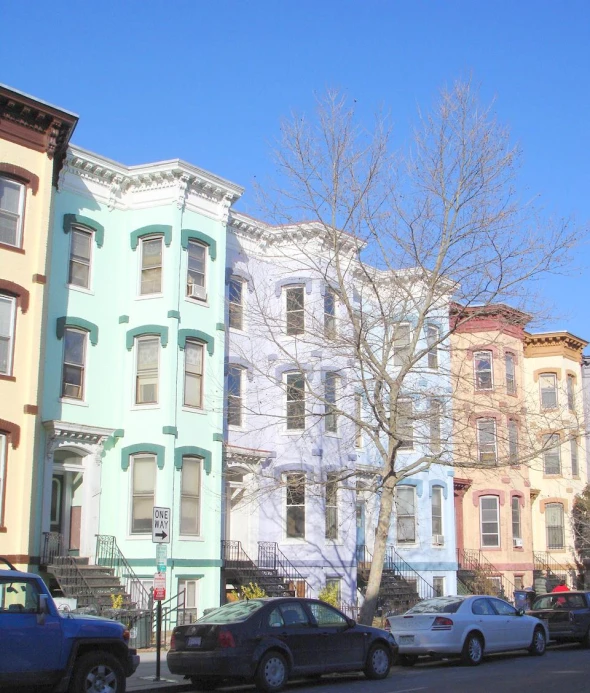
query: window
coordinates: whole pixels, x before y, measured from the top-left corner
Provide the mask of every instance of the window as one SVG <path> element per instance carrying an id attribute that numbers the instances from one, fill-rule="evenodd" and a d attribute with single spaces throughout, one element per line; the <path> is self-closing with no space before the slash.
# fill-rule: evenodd
<path id="1" fill-rule="evenodd" d="M 518 461 L 519 448 L 518 443 L 518 423 L 514 420 L 510 419 L 508 422 L 508 444 L 509 460 L 511 464 L 516 464 Z"/>
<path id="2" fill-rule="evenodd" d="M 557 390 L 556 375 L 547 373 L 545 374 L 541 374 L 539 378 L 540 385 L 541 405 L 542 409 L 551 409 L 557 407 Z"/>
<path id="3" fill-rule="evenodd" d="M 400 439 L 400 449 L 413 449 L 413 405 L 411 400 L 398 400 L 397 413 L 397 434 Z"/>
<path id="4" fill-rule="evenodd" d="M 182 461 L 181 486 L 181 502 L 180 535 L 199 535 L 200 531 L 200 498 L 201 476 L 201 466 L 202 462 L 201 458 L 185 456 Z"/>
<path id="5" fill-rule="evenodd" d="M 241 330 L 243 329 L 243 281 L 232 277 L 229 282 L 229 327 L 234 329 Z"/>
<path id="6" fill-rule="evenodd" d="M 442 406 L 440 401 L 435 399 L 431 399 L 430 404 L 429 421 L 430 447 L 431 453 L 435 454 L 441 451 L 441 416 Z"/>
<path id="7" fill-rule="evenodd" d="M 434 595 L 436 597 L 443 597 L 445 590 L 445 577 L 433 577 L 433 581 Z"/>
<path id="8" fill-rule="evenodd" d="M 132 520 L 131 533 L 136 534 L 149 534 L 152 530 L 152 519 L 155 493 L 156 471 L 156 460 L 155 455 L 137 455 L 133 457 L 132 496 Z"/>
<path id="9" fill-rule="evenodd" d="M 570 440 L 571 460 L 571 472 L 573 477 L 578 477 L 579 475 L 578 447 L 577 439 L 573 438 Z"/>
<path id="10" fill-rule="evenodd" d="M 287 538 L 305 538 L 305 475 L 301 473 L 286 474 L 286 534 Z"/>
<path id="11" fill-rule="evenodd" d="M 341 582 L 342 582 L 340 578 L 326 578 L 325 582 L 325 586 L 326 590 L 334 590 L 336 598 L 338 605 L 341 601 Z"/>
<path id="12" fill-rule="evenodd" d="M 228 367 L 228 425 L 233 426 L 242 426 L 242 379 L 243 369 L 235 366 Z"/>
<path id="13" fill-rule="evenodd" d="M 360 450 L 363 446 L 362 423 L 362 395 L 358 392 L 355 396 L 355 447 Z"/>
<path id="14" fill-rule="evenodd" d="M 320 628 L 337 628 L 342 629 L 348 627 L 348 623 L 345 617 L 340 613 L 327 604 L 323 603 L 311 602 L 309 605 L 313 615 L 317 623 Z"/>
<path id="15" fill-rule="evenodd" d="M 40 596 L 38 587 L 36 581 L 31 579 L 20 579 L 9 576 L 0 578 L 0 613 L 7 616 L 14 615 L 18 620 L 12 624 L 7 620 L 3 620 L 3 629 L 18 628 L 20 629 L 24 627 L 18 615 L 23 613 L 34 614 L 40 613 Z M 8 630 L 3 630 L 3 639 L 9 635 L 4 635 Z M 25 617 L 26 621 L 30 620 Z"/>
<path id="16" fill-rule="evenodd" d="M 193 623 L 197 619 L 198 603 L 198 580 L 194 579 L 178 579 L 178 593 L 184 592 L 184 612 L 180 608 L 177 613 L 179 617 L 182 612 L 184 620 L 182 624 L 179 621 L 178 625 Z"/>
<path id="17" fill-rule="evenodd" d="M 192 340 L 187 340 L 185 344 L 185 364 L 184 387 L 184 406 L 203 409 L 203 382 L 204 346 L 202 343 Z"/>
<path id="18" fill-rule="evenodd" d="M 332 372 L 328 372 L 325 376 L 325 415 L 325 430 L 328 432 L 337 433 L 337 426 L 336 399 L 338 376 Z"/>
<path id="19" fill-rule="evenodd" d="M 481 351 L 474 354 L 475 384 L 475 390 L 489 390 L 493 388 L 493 370 L 492 351 Z"/>
<path id="20" fill-rule="evenodd" d="M 0 178 L 0 243 L 17 247 L 21 247 L 22 243 L 22 222 L 24 199 L 24 186 L 18 182 L 5 178 Z"/>
<path id="21" fill-rule="evenodd" d="M 396 490 L 397 531 L 397 537 L 398 543 L 414 543 L 416 540 L 415 523 L 415 491 L 414 487 L 408 486 L 398 486 Z"/>
<path id="22" fill-rule="evenodd" d="M 336 540 L 338 537 L 338 501 L 337 484 L 338 474 L 328 474 L 325 491 L 325 538 L 331 540 Z"/>
<path id="23" fill-rule="evenodd" d="M 304 307 L 304 287 L 291 287 L 286 290 L 286 331 L 287 335 L 296 335 L 303 334 L 305 328 Z"/>
<path id="24" fill-rule="evenodd" d="M 437 369 L 438 367 L 438 344 L 440 337 L 440 332 L 438 327 L 434 325 L 428 325 L 427 328 L 428 361 L 428 368 Z"/>
<path id="25" fill-rule="evenodd" d="M 480 499 L 480 513 L 481 545 L 483 548 L 490 547 L 500 547 L 499 524 L 499 498 L 495 496 L 482 496 Z"/>
<path id="26" fill-rule="evenodd" d="M 287 390 L 287 409 L 286 413 L 287 417 L 287 430 L 303 430 L 305 427 L 305 383 L 303 373 L 289 373 L 286 378 Z"/>
<path id="27" fill-rule="evenodd" d="M 400 323 L 394 327 L 393 340 L 394 338 L 394 365 L 399 366 L 404 365 L 408 360 L 410 355 L 409 351 L 410 345 L 410 325 L 407 323 Z"/>
<path id="28" fill-rule="evenodd" d="M 12 367 L 14 340 L 14 330 L 16 307 L 16 298 L 0 293 L 0 374 L 10 376 L 12 373 Z"/>
<path id="29" fill-rule="evenodd" d="M 141 267 L 140 290 L 140 295 L 160 294 L 162 290 L 162 237 L 141 238 Z"/>
<path id="30" fill-rule="evenodd" d="M 202 244 L 192 240 L 188 240 L 188 247 L 187 288 L 187 296 L 204 301 L 207 299 L 206 283 L 206 247 Z"/>
<path id="31" fill-rule="evenodd" d="M 151 336 L 136 339 L 136 387 L 135 404 L 139 405 L 150 404 L 154 404 L 158 402 L 158 379 L 159 357 L 159 337 Z"/>
<path id="32" fill-rule="evenodd" d="M 513 583 L 514 585 L 517 590 L 522 590 L 524 587 L 524 575 L 520 574 L 514 574 L 513 579 Z"/>
<path id="33" fill-rule="evenodd" d="M 326 339 L 333 340 L 336 336 L 336 295 L 334 290 L 330 287 L 326 287 L 324 298 L 324 332 Z"/>
<path id="34" fill-rule="evenodd" d="M 433 543 L 442 543 L 440 539 L 443 535 L 442 509 L 443 505 L 442 501 L 443 497 L 443 489 L 439 486 L 434 486 L 432 489 L 431 508 L 432 512 L 432 527 Z"/>
<path id="35" fill-rule="evenodd" d="M 573 412 L 575 408 L 575 391 L 574 387 L 575 385 L 575 381 L 574 376 L 568 374 L 566 381 L 568 409 Z"/>
<path id="36" fill-rule="evenodd" d="M 515 361 L 514 354 L 509 352 L 505 354 L 506 389 L 508 394 L 516 394 L 515 367 Z"/>
<path id="37" fill-rule="evenodd" d="M 85 362 L 87 333 L 70 328 L 65 328 L 64 333 L 64 345 L 62 375 L 62 380 L 61 397 L 83 400 L 84 398 Z"/>
<path id="38" fill-rule="evenodd" d="M 0 526 L 3 526 L 4 522 L 4 508 L 5 488 L 6 472 L 7 442 L 7 438 L 4 433 L 0 433 Z"/>
<path id="39" fill-rule="evenodd" d="M 496 440 L 496 423 L 495 419 L 490 419 L 482 418 L 477 420 L 478 452 L 479 462 L 483 464 L 490 465 L 495 464 L 497 459 Z"/>
<path id="40" fill-rule="evenodd" d="M 72 285 L 81 287 L 86 289 L 90 289 L 91 246 L 92 248 L 92 233 L 81 228 L 73 227 L 71 231 L 70 248 L 69 273 L 68 283 Z"/>
<path id="41" fill-rule="evenodd" d="M 511 503 L 512 525 L 512 533 L 514 546 L 522 546 L 521 514 L 520 498 L 517 496 L 512 496 Z"/>
<path id="42" fill-rule="evenodd" d="M 564 511 L 562 503 L 550 503 L 545 506 L 546 527 L 547 535 L 547 550 L 558 549 L 563 549 L 565 545 L 564 526 Z"/>
<path id="43" fill-rule="evenodd" d="M 560 439 L 559 434 L 547 434 L 543 436 L 543 446 L 544 474 L 561 474 L 560 445 Z"/>

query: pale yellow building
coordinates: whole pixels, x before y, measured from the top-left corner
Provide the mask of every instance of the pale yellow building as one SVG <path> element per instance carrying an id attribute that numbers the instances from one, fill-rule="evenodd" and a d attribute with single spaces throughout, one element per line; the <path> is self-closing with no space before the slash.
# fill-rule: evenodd
<path id="1" fill-rule="evenodd" d="M 35 448 L 40 423 L 39 418 L 44 302 L 48 263 L 47 255 L 53 193 L 69 140 L 77 121 L 77 116 L 0 85 L 0 554 L 19 567 L 27 569 L 38 563 L 39 557 L 31 554 L 36 528 L 35 515 L 39 509 L 39 481 L 36 476 L 34 460 L 40 458 Z"/>

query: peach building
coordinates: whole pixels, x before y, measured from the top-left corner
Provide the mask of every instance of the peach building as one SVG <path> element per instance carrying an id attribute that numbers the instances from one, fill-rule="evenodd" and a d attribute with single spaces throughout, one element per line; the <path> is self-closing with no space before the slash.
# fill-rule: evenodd
<path id="1" fill-rule="evenodd" d="M 70 137 L 77 122 L 76 116 L 0 84 L 0 554 L 21 568 L 28 568 L 38 562 L 38 556 L 30 555 L 34 539 L 35 515 L 39 510 L 35 501 L 36 484 L 34 460 L 40 458 L 35 448 L 40 425 L 39 414 L 45 286 L 48 263 L 47 255 L 53 192 Z"/>

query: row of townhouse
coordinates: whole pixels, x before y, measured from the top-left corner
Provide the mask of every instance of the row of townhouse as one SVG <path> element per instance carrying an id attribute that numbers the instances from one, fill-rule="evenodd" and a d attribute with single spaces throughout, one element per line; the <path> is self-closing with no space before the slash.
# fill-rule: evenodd
<path id="1" fill-rule="evenodd" d="M 197 613 L 220 602 L 245 580 L 276 574 L 299 594 L 317 594 L 328 585 L 336 586 L 343 603 L 356 606 L 372 551 L 379 498 L 374 486 L 380 470 L 374 447 L 355 423 L 355 416 L 370 417 L 361 391 L 358 364 L 333 343 L 344 317 L 322 259 L 321 227 L 310 223 L 275 228 L 231 209 L 242 193 L 241 187 L 179 160 L 128 167 L 68 144 L 77 116 L 0 86 L 0 554 L 24 568 L 45 569 L 61 554 L 100 563 L 117 551 L 145 594 L 157 565 L 151 531 L 153 506 L 172 508 L 166 575 L 170 594 L 186 591 L 187 606 Z M 389 541 L 391 572 L 420 596 L 493 586 L 504 593 L 574 568 L 569 516 L 574 498 L 587 482 L 582 403 L 582 340 L 568 333 L 527 334 L 528 316 L 507 306 L 490 307 L 465 320 L 465 310 L 446 301 L 435 309 L 419 340 L 430 347 L 413 379 L 414 398 L 408 398 L 400 465 L 408 467 L 436 451 L 436 461 L 399 483 Z M 411 314 L 395 348 L 402 354 L 413 328 Z M 415 414 L 429 407 L 428 435 L 421 435 Z M 309 265 L 309 248 L 319 263 Z"/>

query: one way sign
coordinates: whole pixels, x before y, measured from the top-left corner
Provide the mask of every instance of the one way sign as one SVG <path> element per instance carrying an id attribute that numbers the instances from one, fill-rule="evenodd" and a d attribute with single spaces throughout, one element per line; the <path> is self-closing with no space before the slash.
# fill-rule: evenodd
<path id="1" fill-rule="evenodd" d="M 152 543 L 170 543 L 170 508 L 158 507 L 153 507 L 152 534 Z"/>

